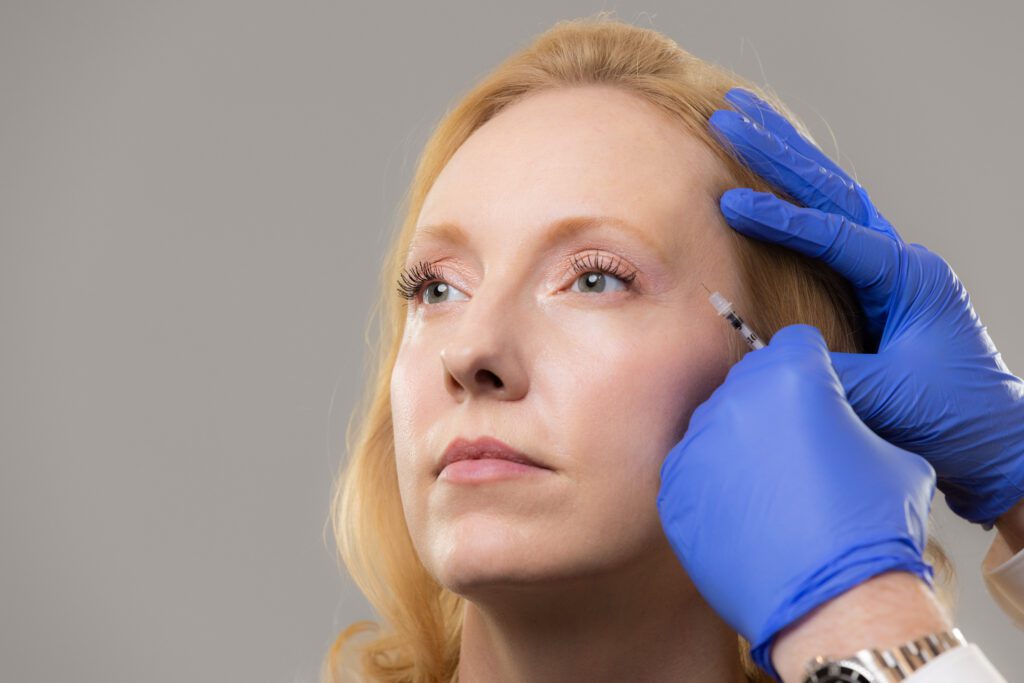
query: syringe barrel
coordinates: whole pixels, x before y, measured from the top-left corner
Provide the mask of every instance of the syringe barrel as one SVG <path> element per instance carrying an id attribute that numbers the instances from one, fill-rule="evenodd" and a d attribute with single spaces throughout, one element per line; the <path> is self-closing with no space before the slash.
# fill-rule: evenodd
<path id="1" fill-rule="evenodd" d="M 734 329 L 736 329 L 750 347 L 755 350 L 765 347 L 764 343 L 760 340 L 756 334 L 735 311 L 731 303 L 722 296 L 716 291 L 710 294 L 709 299 L 719 315 L 726 319 Z"/>

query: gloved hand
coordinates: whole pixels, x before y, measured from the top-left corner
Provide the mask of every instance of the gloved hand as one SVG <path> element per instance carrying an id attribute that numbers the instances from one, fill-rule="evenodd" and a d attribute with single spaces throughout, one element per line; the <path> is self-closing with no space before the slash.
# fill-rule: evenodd
<path id="1" fill-rule="evenodd" d="M 723 383 L 694 411 L 683 439 L 673 447 L 663 462 L 657 508 L 667 539 L 702 595 L 723 619 L 750 641 L 753 660 L 780 681 L 770 657 L 775 634 L 810 610 L 875 575 L 888 570 L 905 570 L 918 576 L 934 589 L 932 567 L 923 560 L 929 510 L 935 489 L 935 471 L 924 458 L 893 445 L 871 431 L 854 412 L 830 363 L 828 348 L 818 329 L 808 325 L 791 325 L 776 332 L 766 347 L 748 353 L 730 369 Z"/>
<path id="2" fill-rule="evenodd" d="M 866 315 L 871 343 L 877 347 L 877 354 L 831 353 L 832 363 L 857 414 L 880 436 L 929 460 L 936 471 L 938 489 L 942 491 L 951 510 L 964 519 L 991 529 L 996 519 L 1024 496 L 1024 381 L 1009 370 L 976 313 L 961 281 L 944 259 L 917 243 L 906 244 L 890 223 L 876 210 L 866 191 L 760 98 L 745 90 L 734 87 L 725 98 L 743 113 L 717 109 L 710 118 L 711 130 L 724 143 L 733 145 L 746 164 L 773 185 L 809 208 L 799 207 L 770 194 L 739 187 L 723 193 L 719 205 L 729 225 L 747 236 L 778 244 L 823 261 L 851 282 Z"/>

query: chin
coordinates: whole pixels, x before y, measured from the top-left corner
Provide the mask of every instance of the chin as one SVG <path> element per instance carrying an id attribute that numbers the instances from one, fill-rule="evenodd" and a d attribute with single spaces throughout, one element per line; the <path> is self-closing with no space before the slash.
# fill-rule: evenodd
<path id="1" fill-rule="evenodd" d="M 537 584 L 538 579 L 534 578 L 519 571 L 496 572 L 465 571 L 452 573 L 443 580 L 437 581 L 450 591 L 470 600 L 481 600 L 487 596 L 509 590 L 520 590 L 527 589 Z"/>
<path id="2" fill-rule="evenodd" d="M 561 578 L 573 573 L 567 565 L 566 560 L 555 555 L 555 550 L 541 549 L 537 544 L 529 543 L 524 539 L 518 543 L 500 546 L 491 539 L 477 544 L 471 536 L 461 536 L 456 546 L 448 549 L 446 556 L 435 562 L 432 573 L 437 581 L 451 591 L 467 597 L 503 587 L 508 588 L 518 586 L 525 587 Z"/>

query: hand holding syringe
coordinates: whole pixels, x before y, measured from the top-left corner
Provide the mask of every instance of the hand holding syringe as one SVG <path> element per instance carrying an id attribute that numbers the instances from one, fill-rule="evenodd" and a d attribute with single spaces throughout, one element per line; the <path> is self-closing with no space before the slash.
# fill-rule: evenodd
<path id="1" fill-rule="evenodd" d="M 796 129 L 784 115 L 749 91 L 734 87 L 725 96 L 731 107 L 714 111 L 708 127 L 762 179 L 794 200 L 747 188 L 730 188 L 720 195 L 719 206 L 728 225 L 747 238 L 781 246 L 827 265 L 850 284 L 860 310 L 853 322 L 865 343 L 829 353 L 850 404 L 867 426 L 888 441 L 928 460 L 937 472 L 937 488 L 944 493 L 949 508 L 960 517 L 990 531 L 998 520 L 1004 535 L 1024 528 L 1011 512 L 1024 504 L 1024 379 L 1011 372 L 981 320 L 962 281 L 948 262 L 919 243 L 908 243 L 876 207 L 865 189 Z"/>

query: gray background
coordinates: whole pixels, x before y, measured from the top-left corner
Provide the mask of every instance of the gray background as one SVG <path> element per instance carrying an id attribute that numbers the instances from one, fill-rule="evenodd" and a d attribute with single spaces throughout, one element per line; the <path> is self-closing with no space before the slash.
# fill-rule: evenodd
<path id="1" fill-rule="evenodd" d="M 1020 304 L 1022 108 L 1020 10 L 1014 3 L 906 2 L 756 2 L 510 3 L 455 2 L 359 5 L 334 2 L 3 2 L 0 18 L 0 678 L 12 681 L 315 681 L 321 657 L 339 628 L 373 614 L 348 577 L 338 570 L 325 526 L 331 477 L 343 453 L 345 424 L 363 379 L 364 336 L 379 263 L 419 149 L 445 108 L 494 65 L 557 20 L 614 8 L 619 18 L 664 32 L 692 52 L 774 87 L 807 123 L 828 152 L 860 180 L 907 241 L 921 242 L 953 264 L 1010 368 L 1024 373 L 1024 326 Z M 937 532 L 951 551 L 961 574 L 960 626 L 1011 680 L 1024 664 L 1020 635 L 983 590 L 978 566 L 992 536 L 951 515 L 939 494 Z"/>

